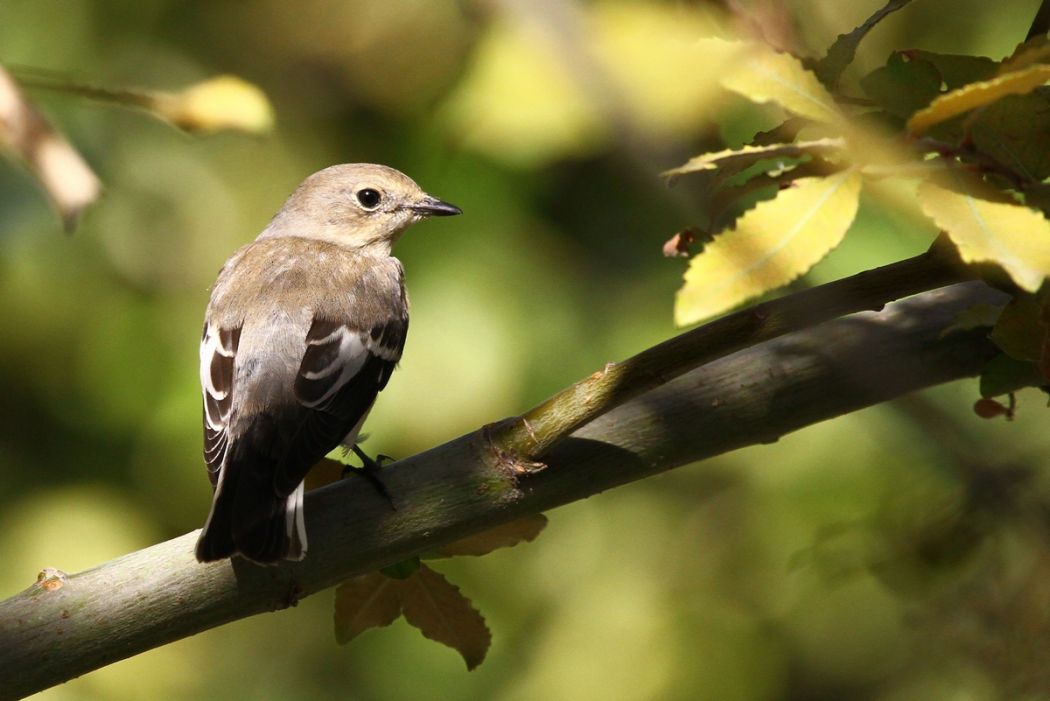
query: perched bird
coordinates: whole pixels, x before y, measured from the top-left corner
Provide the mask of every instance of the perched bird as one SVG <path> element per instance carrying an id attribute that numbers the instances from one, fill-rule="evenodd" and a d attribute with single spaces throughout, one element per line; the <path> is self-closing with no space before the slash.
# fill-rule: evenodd
<path id="1" fill-rule="evenodd" d="M 214 490 L 213 505 L 195 549 L 198 561 L 213 561 L 237 554 L 259 563 L 302 559 L 308 550 L 303 515 L 304 477 L 311 467 L 338 444 L 352 445 L 378 393 L 385 387 L 403 351 L 408 325 L 408 309 L 401 263 L 391 255 L 391 248 L 408 226 L 430 216 L 458 215 L 462 210 L 424 193 L 414 181 L 393 168 L 370 164 L 333 165 L 306 178 L 255 241 L 237 251 L 223 267 L 211 292 L 200 349 L 200 374 L 204 406 L 204 455 Z"/>

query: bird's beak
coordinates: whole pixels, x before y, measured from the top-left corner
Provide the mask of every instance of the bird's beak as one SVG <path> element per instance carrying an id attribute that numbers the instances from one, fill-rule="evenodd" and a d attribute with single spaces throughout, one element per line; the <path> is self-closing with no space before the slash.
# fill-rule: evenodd
<path id="1" fill-rule="evenodd" d="M 426 196 L 417 202 L 407 206 L 408 208 L 423 216 L 452 216 L 462 214 L 462 210 L 454 205 L 440 200 L 427 194 Z"/>

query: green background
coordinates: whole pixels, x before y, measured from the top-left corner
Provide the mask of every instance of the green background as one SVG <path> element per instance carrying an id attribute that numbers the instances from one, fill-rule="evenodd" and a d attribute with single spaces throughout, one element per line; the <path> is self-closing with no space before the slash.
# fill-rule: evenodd
<path id="1" fill-rule="evenodd" d="M 86 83 L 174 90 L 222 72 L 259 84 L 275 104 L 277 127 L 269 136 L 188 137 L 147 115 L 44 91 L 30 94 L 84 154 L 105 182 L 106 193 L 68 238 L 32 180 L 14 164 L 0 167 L 0 596 L 24 589 L 45 565 L 73 572 L 201 526 L 211 499 L 201 451 L 197 342 L 209 286 L 226 256 L 256 235 L 303 176 L 335 162 L 372 161 L 397 167 L 466 214 L 416 226 L 399 243 L 413 305 L 412 327 L 402 364 L 368 421 L 368 451 L 406 456 L 531 406 L 580 377 L 674 334 L 670 310 L 686 261 L 661 258 L 662 242 L 698 217 L 688 182 L 668 190 L 657 174 L 726 139 L 735 143 L 774 121 L 776 112 L 690 90 L 697 67 L 661 64 L 661 42 L 686 40 L 707 25 L 726 33 L 733 26 L 702 2 L 571 3 L 333 0 L 234 2 L 10 0 L 0 4 L 0 62 L 11 68 L 49 69 Z M 1039 474 L 1050 453 L 1043 394 L 1022 392 L 1017 422 L 982 421 L 971 413 L 977 381 L 967 381 L 815 426 L 779 441 L 688 467 L 559 509 L 538 541 L 485 556 L 437 563 L 485 615 L 495 638 L 486 663 L 468 674 L 456 653 L 425 640 L 402 621 L 338 648 L 332 632 L 332 593 L 310 597 L 293 609 L 231 624 L 121 662 L 44 693 L 47 699 L 712 699 L 1037 699 L 1050 694 L 1050 571 Z M 883 22 L 866 41 L 844 88 L 902 47 L 1003 57 L 1025 36 L 1037 1 L 921 0 Z M 846 243 L 808 277 L 818 283 L 914 254 L 928 246 L 934 231 L 886 202 L 867 199 Z M 794 26 L 764 25 L 815 56 L 883 3 L 796 0 Z M 974 506 L 974 497 L 1017 482 L 1006 507 Z M 574 40 L 591 34 L 611 37 L 601 50 Z M 742 2 L 757 13 L 785 3 Z"/>

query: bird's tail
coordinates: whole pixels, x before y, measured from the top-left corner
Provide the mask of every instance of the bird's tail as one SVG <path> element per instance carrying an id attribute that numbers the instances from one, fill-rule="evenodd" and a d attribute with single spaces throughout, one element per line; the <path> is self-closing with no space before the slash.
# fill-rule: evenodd
<path id="1" fill-rule="evenodd" d="M 282 559 L 301 560 L 306 554 L 307 545 L 303 515 L 304 486 L 301 482 L 291 494 L 283 497 L 275 492 L 273 477 L 275 470 L 273 459 L 250 450 L 242 444 L 232 448 L 219 476 L 211 510 L 196 546 L 196 559 L 202 562 L 220 560 L 238 553 L 248 559 L 263 564 L 274 563 Z"/>

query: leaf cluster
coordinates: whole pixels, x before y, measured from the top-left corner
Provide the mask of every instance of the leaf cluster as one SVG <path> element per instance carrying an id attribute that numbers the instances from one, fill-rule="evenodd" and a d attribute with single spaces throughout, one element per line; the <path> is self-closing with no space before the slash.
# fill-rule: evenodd
<path id="1" fill-rule="evenodd" d="M 1029 39 L 1003 60 L 902 49 L 891 54 L 884 65 L 857 81 L 863 96 L 848 92 L 841 78 L 866 33 L 887 15 L 906 6 L 908 0 L 891 0 L 854 30 L 841 36 L 820 61 L 802 59 L 763 44 L 710 39 L 709 49 L 727 69 L 717 79 L 723 88 L 756 104 L 775 104 L 785 116 L 779 128 L 757 134 L 744 146 L 701 154 L 664 174 L 673 181 L 684 176 L 705 178 L 707 224 L 693 235 L 705 244 L 691 260 L 675 304 L 675 321 L 683 326 L 720 314 L 798 279 L 839 245 L 857 217 L 862 190 L 890 184 L 913 194 L 920 214 L 932 222 L 975 274 L 1013 294 L 1015 300 L 996 324 L 992 337 L 1004 351 L 981 386 L 986 398 L 1023 384 L 1046 385 L 1050 380 L 1044 283 L 1050 272 L 1050 87 L 1050 44 L 1044 35 Z M 681 238 L 674 238 L 664 252 L 682 256 Z"/>

